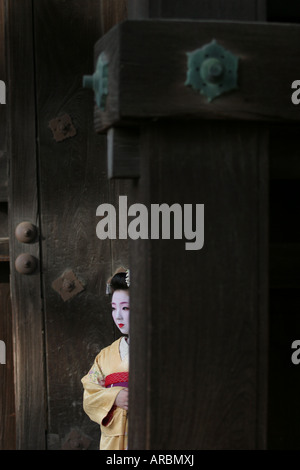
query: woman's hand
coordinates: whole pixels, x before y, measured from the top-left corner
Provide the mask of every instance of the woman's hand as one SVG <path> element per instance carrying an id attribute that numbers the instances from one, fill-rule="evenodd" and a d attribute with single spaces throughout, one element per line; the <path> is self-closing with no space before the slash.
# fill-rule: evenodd
<path id="1" fill-rule="evenodd" d="M 101 387 L 105 387 L 105 379 L 99 379 L 98 377 L 98 382 Z"/>
<path id="2" fill-rule="evenodd" d="M 128 399 L 129 395 L 128 393 L 128 389 L 122 389 L 118 394 L 116 397 L 115 401 L 115 405 L 119 407 L 125 409 L 123 410 L 128 410 Z"/>

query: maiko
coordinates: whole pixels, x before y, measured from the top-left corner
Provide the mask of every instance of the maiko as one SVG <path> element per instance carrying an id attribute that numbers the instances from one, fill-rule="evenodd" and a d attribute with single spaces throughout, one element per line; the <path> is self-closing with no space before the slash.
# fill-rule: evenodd
<path id="1" fill-rule="evenodd" d="M 6 104 L 6 86 L 4 82 L 5 81 L 0 80 L 0 104 Z"/>

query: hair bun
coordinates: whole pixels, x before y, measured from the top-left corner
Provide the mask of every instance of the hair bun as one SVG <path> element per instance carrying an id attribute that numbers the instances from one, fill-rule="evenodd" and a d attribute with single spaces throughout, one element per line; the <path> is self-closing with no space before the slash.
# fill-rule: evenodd
<path id="1" fill-rule="evenodd" d="M 107 280 L 106 287 L 106 294 L 111 294 L 116 290 L 126 290 L 129 288 L 130 284 L 130 276 L 129 269 L 127 269 L 123 267 L 118 267 L 115 271 L 111 277 Z"/>

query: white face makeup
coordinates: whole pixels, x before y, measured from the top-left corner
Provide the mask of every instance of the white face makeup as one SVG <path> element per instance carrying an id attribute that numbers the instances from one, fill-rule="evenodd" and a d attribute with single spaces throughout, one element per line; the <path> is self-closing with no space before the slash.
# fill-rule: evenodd
<path id="1" fill-rule="evenodd" d="M 112 314 L 114 321 L 116 325 L 123 334 L 129 334 L 129 323 L 130 311 L 129 292 L 124 290 L 118 290 L 113 293 L 112 298 Z"/>

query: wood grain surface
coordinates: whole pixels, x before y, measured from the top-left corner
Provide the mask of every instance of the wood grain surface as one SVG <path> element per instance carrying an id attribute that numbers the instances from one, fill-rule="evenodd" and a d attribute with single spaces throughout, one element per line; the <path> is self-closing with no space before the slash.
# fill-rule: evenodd
<path id="1" fill-rule="evenodd" d="M 291 85 L 300 71 L 299 58 L 300 50 L 299 40 L 300 25 L 202 21 L 139 21 L 125 22 L 113 29 L 95 47 L 95 57 L 105 52 L 108 62 L 108 94 L 105 112 L 96 107 L 96 130 L 103 131 L 113 125 L 136 119 L 164 119 L 168 118 L 195 119 L 229 119 L 253 121 L 299 121 L 299 110 L 291 101 Z M 194 51 L 211 42 L 214 38 L 221 46 L 239 58 L 238 75 L 238 89 L 224 94 L 209 103 L 205 96 L 186 85 L 187 73 L 187 53 Z"/>
<path id="2" fill-rule="evenodd" d="M 185 251 L 184 240 L 141 240 L 130 243 L 134 254 L 132 268 L 135 278 L 132 289 L 135 306 L 132 313 L 131 386 L 131 407 L 134 423 L 130 436 L 130 448 L 166 449 L 252 449 L 266 446 L 266 410 L 267 284 L 267 232 L 265 224 L 267 211 L 267 134 L 248 124 L 202 123 L 200 131 L 197 123 L 160 123 L 144 126 L 141 139 L 142 157 L 141 177 L 136 190 L 136 200 L 142 200 L 149 208 L 151 203 L 205 203 L 205 246 L 200 251 Z M 140 258 L 145 262 L 141 268 Z"/>
<path id="3" fill-rule="evenodd" d="M 39 216 L 37 182 L 35 89 L 33 32 L 32 25 L 32 1 L 26 0 L 20 3 L 9 1 L 7 6 L 8 50 L 9 103 L 9 144 L 10 166 L 9 195 L 9 220 L 11 287 L 13 318 L 14 355 L 16 406 L 16 447 L 24 449 L 43 449 L 45 445 L 46 416 L 45 411 L 45 385 L 43 321 L 39 267 L 34 274 L 26 276 L 16 272 L 15 261 L 18 255 L 24 252 L 31 254 L 40 260 L 39 244 L 35 243 L 25 246 L 16 240 L 14 234 L 16 226 L 24 220 L 31 222 L 39 228 Z"/>
<path id="4" fill-rule="evenodd" d="M 96 226 L 99 220 L 96 216 L 96 209 L 101 202 L 116 204 L 123 185 L 118 183 L 110 184 L 107 177 L 106 136 L 98 136 L 93 130 L 93 97 L 82 86 L 82 77 L 93 69 L 93 45 L 101 35 L 101 20 L 99 0 L 94 0 L 63 3 L 59 0 L 39 0 L 34 3 L 36 50 L 37 113 L 39 134 L 38 156 L 39 166 L 39 189 L 41 209 L 42 257 L 43 270 L 42 281 L 44 302 L 48 406 L 48 421 L 47 442 L 48 448 L 61 448 L 72 430 L 77 429 L 80 435 L 88 435 L 90 449 L 99 448 L 100 428 L 85 415 L 82 405 L 83 388 L 80 380 L 89 370 L 97 353 L 113 341 L 117 335 L 111 316 L 109 298 L 106 294 L 106 281 L 118 265 L 128 265 L 127 241 L 99 240 L 96 235 Z M 83 291 L 66 301 L 52 288 L 52 283 L 67 270 L 71 270 L 84 287 Z M 50 120 L 68 114 L 77 133 L 59 142 L 56 141 L 49 126 Z"/>

